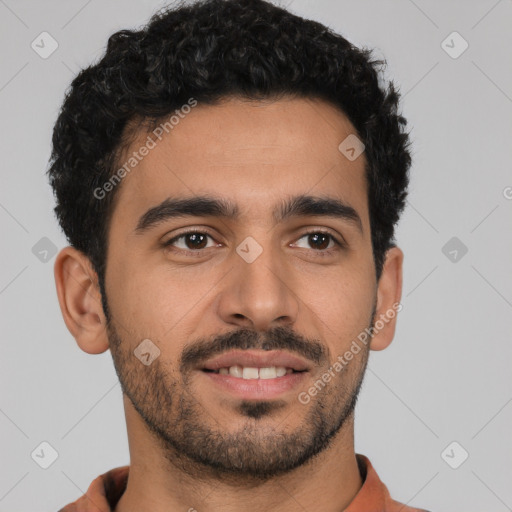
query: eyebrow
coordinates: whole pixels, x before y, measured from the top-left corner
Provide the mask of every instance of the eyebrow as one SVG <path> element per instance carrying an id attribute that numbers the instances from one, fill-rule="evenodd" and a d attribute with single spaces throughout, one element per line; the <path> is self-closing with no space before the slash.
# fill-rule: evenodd
<path id="1" fill-rule="evenodd" d="M 226 199 L 203 195 L 186 198 L 168 198 L 158 205 L 149 209 L 140 217 L 135 232 L 140 234 L 169 219 L 185 217 L 215 217 L 236 220 L 240 218 L 240 210 L 238 205 Z M 334 218 L 348 222 L 356 226 L 361 233 L 363 232 L 361 218 L 353 207 L 337 198 L 322 196 L 300 195 L 282 201 L 273 211 L 273 218 L 276 224 L 292 217 L 307 216 L 316 216 Z"/>

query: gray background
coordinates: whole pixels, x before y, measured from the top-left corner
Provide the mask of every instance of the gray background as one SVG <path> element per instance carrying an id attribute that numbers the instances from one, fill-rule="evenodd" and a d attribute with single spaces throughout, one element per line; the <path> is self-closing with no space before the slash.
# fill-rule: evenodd
<path id="1" fill-rule="evenodd" d="M 512 177 L 511 166 L 512 104 L 512 1 L 388 1 L 282 0 L 292 11 L 328 24 L 354 43 L 375 48 L 375 55 L 387 58 L 388 72 L 403 92 L 402 110 L 412 129 L 414 152 L 409 202 L 398 230 L 398 241 L 405 253 L 403 306 L 394 343 L 385 352 L 373 352 L 356 415 L 356 451 L 368 456 L 396 499 L 435 511 L 512 511 L 512 383 L 510 378 L 512 285 Z M 0 117 L 1 163 L 0 222 L 2 230 L 0 285 L 1 334 L 0 380 L 0 511 L 54 511 L 83 494 L 94 477 L 111 468 L 130 463 L 120 389 L 109 352 L 94 357 L 81 351 L 64 326 L 57 301 L 53 276 L 54 255 L 47 239 L 59 249 L 66 244 L 52 213 L 53 198 L 44 173 L 50 153 L 51 131 L 66 89 L 76 73 L 101 55 L 109 35 L 118 29 L 139 27 L 164 1 L 30 1 L 0 0 Z M 58 49 L 45 60 L 30 45 L 45 30 L 58 42 Z M 42 469 L 31 456 L 44 440 L 58 452 L 58 457 L 48 469 Z M 457 59 L 448 55 L 441 43 L 455 30 L 470 44 Z M 461 39 L 447 39 L 451 53 L 461 51 Z M 460 463 L 464 449 L 470 456 L 457 470 L 447 465 Z M 442 249 L 453 236 L 455 245 Z M 47 461 L 51 452 L 42 446 Z M 461 243 L 469 250 L 463 256 Z M 455 440 L 459 445 L 445 450 Z"/>

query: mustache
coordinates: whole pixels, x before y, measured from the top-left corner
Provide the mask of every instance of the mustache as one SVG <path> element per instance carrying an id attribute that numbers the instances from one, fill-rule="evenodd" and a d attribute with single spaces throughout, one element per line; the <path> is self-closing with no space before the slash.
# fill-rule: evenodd
<path id="1" fill-rule="evenodd" d="M 255 349 L 261 349 L 266 351 L 275 350 L 285 350 L 294 352 L 318 365 L 322 365 L 329 361 L 329 350 L 317 340 L 309 340 L 285 327 L 275 327 L 264 334 L 248 329 L 241 329 L 217 336 L 213 339 L 204 339 L 184 348 L 180 361 L 180 368 L 182 372 L 197 366 L 215 356 L 228 351 L 238 349 L 242 350 Z"/>

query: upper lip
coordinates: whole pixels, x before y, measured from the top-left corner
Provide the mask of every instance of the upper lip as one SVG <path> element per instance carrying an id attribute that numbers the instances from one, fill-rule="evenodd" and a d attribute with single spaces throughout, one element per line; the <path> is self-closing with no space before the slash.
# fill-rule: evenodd
<path id="1" fill-rule="evenodd" d="M 296 371 L 308 371 L 311 367 L 305 360 L 286 351 L 275 350 L 269 351 L 257 350 L 234 350 L 214 357 L 206 361 L 201 367 L 202 369 L 213 370 L 218 370 L 221 368 L 228 368 L 236 365 L 244 367 L 255 367 L 259 368 L 274 367 L 281 367 L 290 368 Z"/>

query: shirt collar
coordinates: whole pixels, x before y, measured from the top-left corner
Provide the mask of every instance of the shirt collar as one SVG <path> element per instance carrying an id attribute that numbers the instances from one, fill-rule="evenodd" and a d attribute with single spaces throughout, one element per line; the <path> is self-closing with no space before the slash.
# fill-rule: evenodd
<path id="1" fill-rule="evenodd" d="M 121 466 L 102 474 L 92 481 L 85 495 L 76 501 L 62 508 L 59 512 L 112 512 L 126 489 L 129 471 L 129 466 Z M 395 511 L 408 512 L 421 511 L 403 505 L 391 499 L 389 492 L 378 476 L 369 459 L 364 455 L 356 454 L 356 458 L 363 483 L 362 487 L 348 507 L 342 512 L 355 512 L 384 511 L 391 512 Z"/>

